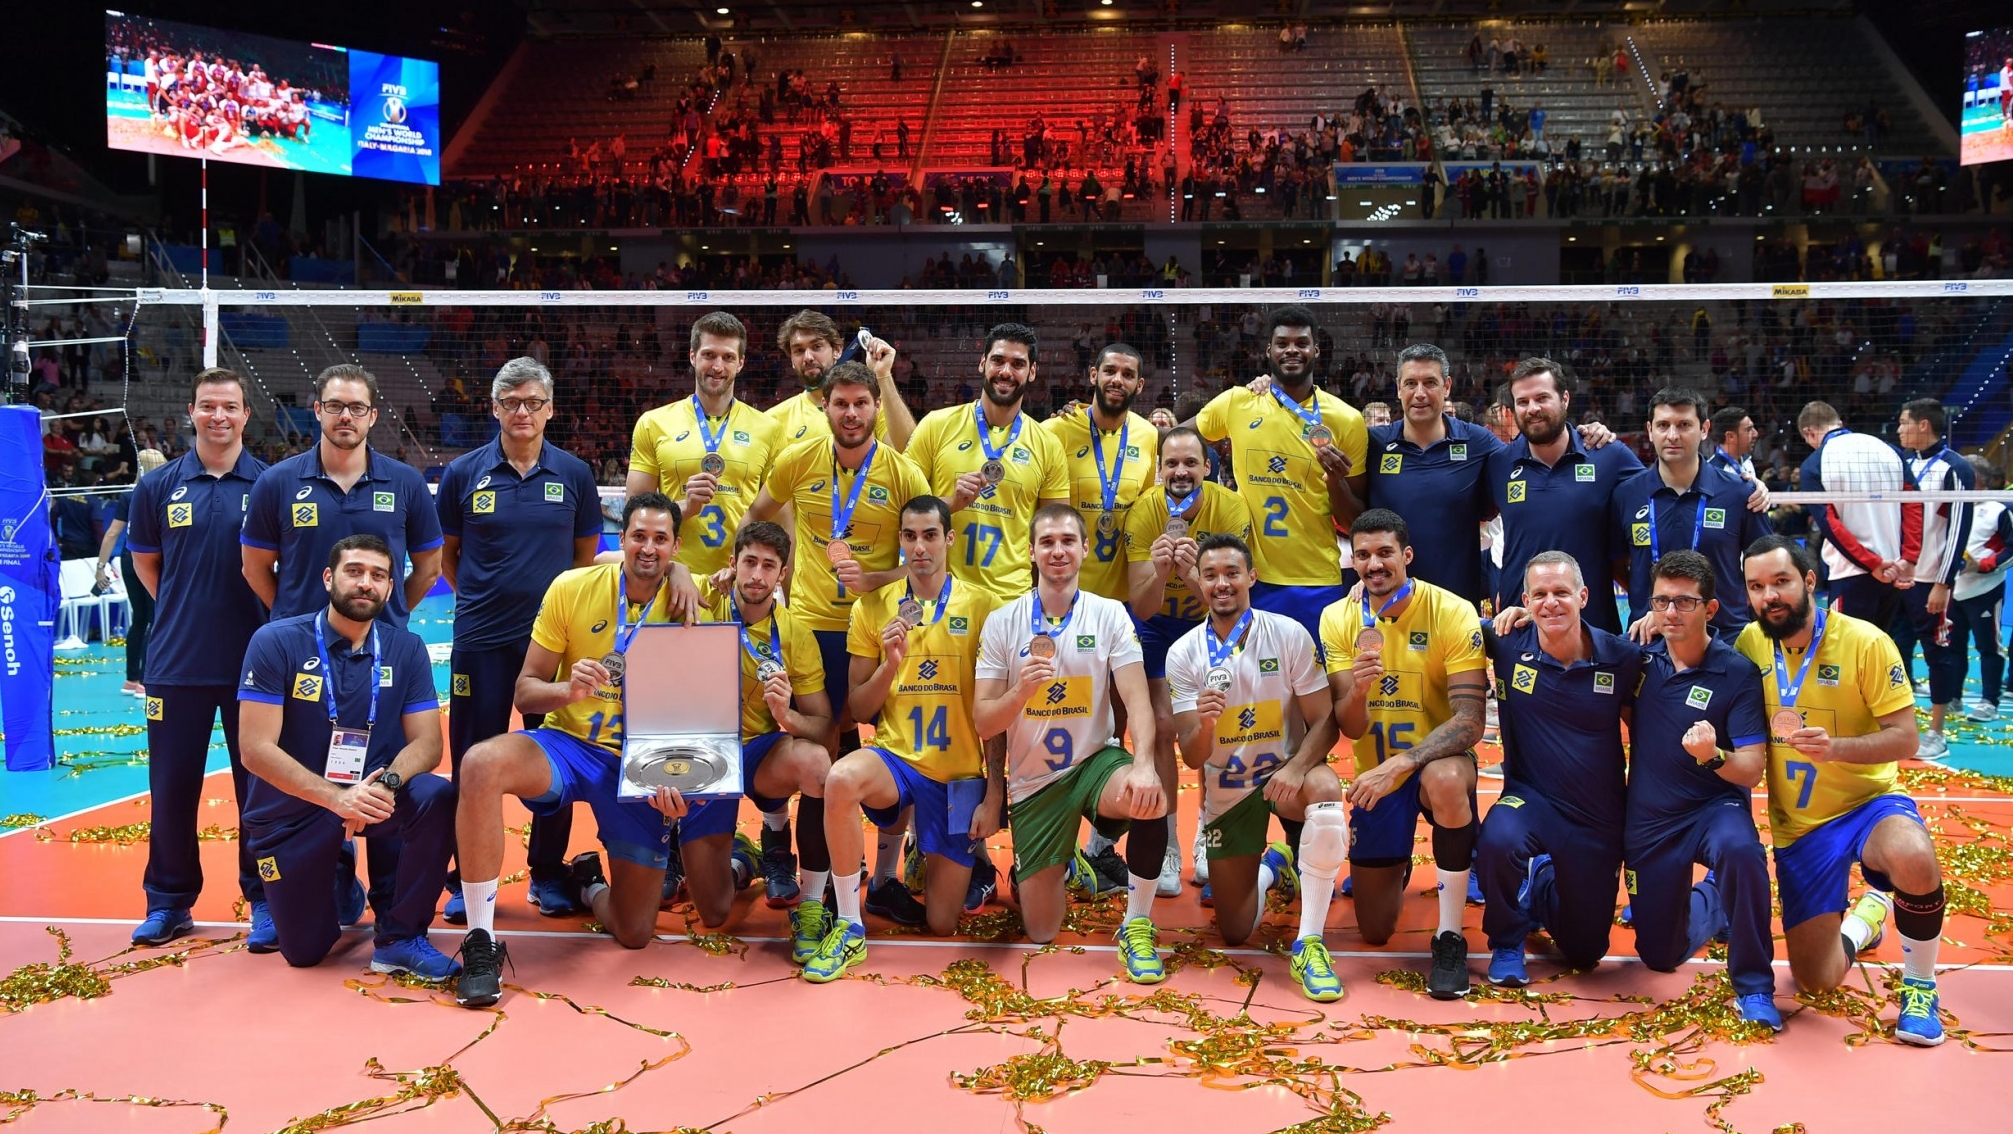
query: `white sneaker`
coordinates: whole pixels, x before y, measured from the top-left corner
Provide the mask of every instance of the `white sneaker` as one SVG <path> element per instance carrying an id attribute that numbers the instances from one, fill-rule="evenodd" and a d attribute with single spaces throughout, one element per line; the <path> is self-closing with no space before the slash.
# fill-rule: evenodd
<path id="1" fill-rule="evenodd" d="M 1944 759 L 1950 754 L 1947 740 L 1941 732 L 1930 730 L 1922 733 L 1919 742 L 1916 758 L 1928 762 L 1936 762 Z"/>
<path id="2" fill-rule="evenodd" d="M 1989 722 L 1997 720 L 1999 715 L 1999 710 L 1997 704 L 1986 702 L 1981 700 L 1973 705 L 1971 709 L 1965 714 L 1967 720 L 1974 722 Z"/>
<path id="3" fill-rule="evenodd" d="M 1163 866 L 1156 883 L 1156 896 L 1164 898 L 1180 896 L 1183 889 L 1181 875 L 1181 857 L 1178 847 L 1170 843 L 1166 849 L 1163 861 Z"/>
<path id="4" fill-rule="evenodd" d="M 1209 881 L 1208 859 L 1204 842 L 1204 821 L 1199 818 L 1196 832 L 1192 845 L 1192 861 L 1191 879 L 1199 886 L 1206 886 Z"/>

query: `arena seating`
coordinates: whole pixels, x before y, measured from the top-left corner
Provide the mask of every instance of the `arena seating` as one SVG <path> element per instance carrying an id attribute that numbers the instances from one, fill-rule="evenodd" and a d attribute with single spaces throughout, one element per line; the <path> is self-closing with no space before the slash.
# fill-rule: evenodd
<path id="1" fill-rule="evenodd" d="M 1598 82 L 1592 61 L 1606 53 L 1610 58 L 1629 32 L 1628 26 L 1582 21 L 1570 22 L 1492 24 L 1485 30 L 1466 24 L 1408 27 L 1407 35 L 1420 91 L 1429 111 L 1438 111 L 1450 98 L 1477 99 L 1483 86 L 1493 87 L 1498 106 L 1505 100 L 1513 107 L 1527 109 L 1541 102 L 1547 113 L 1546 135 L 1555 149 L 1576 135 L 1595 152 L 1605 139 L 1609 117 L 1618 104 L 1633 117 L 1654 112 L 1648 88 L 1638 70 L 1613 74 L 1609 83 Z M 1479 30 L 1484 38 L 1519 39 L 1527 48 L 1544 45 L 1549 63 L 1542 74 L 1523 67 L 1516 75 L 1472 69 L 1465 53 L 1470 40 Z"/>

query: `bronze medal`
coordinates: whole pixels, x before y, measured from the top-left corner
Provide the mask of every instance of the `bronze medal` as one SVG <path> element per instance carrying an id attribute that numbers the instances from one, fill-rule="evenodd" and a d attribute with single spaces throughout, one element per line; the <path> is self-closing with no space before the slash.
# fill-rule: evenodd
<path id="1" fill-rule="evenodd" d="M 1771 728 L 1777 737 L 1786 738 L 1792 733 L 1804 727 L 1802 717 L 1795 709 L 1784 707 L 1771 716 Z"/>
<path id="2" fill-rule="evenodd" d="M 1041 635 L 1032 639 L 1028 646 L 1028 654 L 1032 657 L 1046 659 L 1052 659 L 1056 656 L 1057 647 L 1054 639 L 1046 635 Z"/>
<path id="3" fill-rule="evenodd" d="M 854 558 L 853 552 L 849 545 L 840 539 L 832 539 L 826 546 L 827 557 L 831 564 L 836 567 L 840 563 Z"/>
<path id="4" fill-rule="evenodd" d="M 1190 528 L 1188 522 L 1184 519 L 1177 517 L 1168 520 L 1165 529 L 1165 533 L 1171 540 L 1180 540 L 1188 537 Z"/>
<path id="5" fill-rule="evenodd" d="M 981 465 L 980 473 L 983 481 L 988 485 L 997 485 L 1004 480 L 1006 470 L 1004 462 L 997 458 L 990 458 Z"/>
<path id="6" fill-rule="evenodd" d="M 1115 514 L 1110 511 L 1104 511 L 1099 514 L 1097 522 L 1097 529 L 1100 534 L 1108 536 L 1113 534 L 1117 531 L 1118 525 Z"/>
<path id="7" fill-rule="evenodd" d="M 1355 639 L 1355 650 L 1360 653 L 1381 650 L 1384 643 L 1384 636 L 1380 630 L 1373 627 L 1363 629 Z"/>
<path id="8" fill-rule="evenodd" d="M 1333 441 L 1333 432 L 1326 426 L 1319 423 L 1310 427 L 1306 434 L 1306 439 L 1314 448 L 1319 449 L 1329 446 Z"/>
<path id="9" fill-rule="evenodd" d="M 704 455 L 700 463 L 701 471 L 706 474 L 718 477 L 726 471 L 726 462 L 722 456 L 716 452 L 709 452 Z"/>
<path id="10" fill-rule="evenodd" d="M 897 616 L 912 629 L 921 624 L 925 609 L 919 601 L 911 597 L 903 599 L 900 603 L 897 610 Z"/>

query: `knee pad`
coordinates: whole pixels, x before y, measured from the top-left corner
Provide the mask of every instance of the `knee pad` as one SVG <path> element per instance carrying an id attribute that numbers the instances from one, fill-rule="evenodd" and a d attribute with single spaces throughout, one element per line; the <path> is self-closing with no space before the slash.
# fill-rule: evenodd
<path id="1" fill-rule="evenodd" d="M 1306 808 L 1303 829 L 1298 850 L 1298 865 L 1302 871 L 1320 877 L 1334 878 L 1347 859 L 1349 830 L 1343 803 L 1337 801 L 1312 804 Z"/>

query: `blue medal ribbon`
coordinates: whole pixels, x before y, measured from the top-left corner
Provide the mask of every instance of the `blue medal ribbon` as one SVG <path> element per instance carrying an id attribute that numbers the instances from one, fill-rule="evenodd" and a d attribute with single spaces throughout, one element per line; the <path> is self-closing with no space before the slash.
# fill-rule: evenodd
<path id="1" fill-rule="evenodd" d="M 947 610 L 951 595 L 953 578 L 947 571 L 944 583 L 935 604 L 935 614 L 927 620 L 926 625 L 933 625 L 941 620 Z M 921 602 L 915 598 L 913 590 L 913 580 L 905 584 L 905 599 Z M 1036 605 L 1039 610 L 1039 601 L 1037 597 Z"/>
<path id="2" fill-rule="evenodd" d="M 1652 497 L 1649 503 L 1649 527 L 1651 558 L 1653 564 L 1660 556 L 1659 548 L 1660 542 L 1658 531 L 1660 523 Z M 1687 550 L 1696 551 L 1702 538 L 1703 526 L 1707 509 L 1707 498 L 1701 493 L 1697 508 L 1693 533 Z"/>
<path id="3" fill-rule="evenodd" d="M 1254 618 L 1254 609 L 1248 608 L 1223 641 L 1216 638 L 1212 623 L 1207 630 L 1205 641 L 1208 650 L 1209 664 L 1212 669 L 1225 666 L 1237 651 L 1238 644 L 1247 631 Z"/>
<path id="4" fill-rule="evenodd" d="M 1033 633 L 1054 639 L 1059 638 L 1072 620 L 1082 593 L 1080 587 L 1072 597 L 1070 609 L 1053 629 L 1046 627 L 1043 604 L 1038 591 L 1031 596 L 1031 620 Z"/>
<path id="5" fill-rule="evenodd" d="M 759 651 L 748 633 L 748 622 L 741 614 L 737 597 L 730 594 L 730 605 L 739 628 L 740 639 L 745 652 L 759 667 L 765 660 L 783 664 L 783 657 L 781 649 L 779 620 L 772 605 L 770 616 L 770 635 L 769 652 L 766 656 Z"/>
<path id="6" fill-rule="evenodd" d="M 618 574 L 619 584 L 619 592 L 617 630 L 613 653 L 624 654 L 630 642 L 646 620 L 657 596 L 654 592 L 649 601 L 645 603 L 636 624 L 632 627 L 627 623 L 626 612 L 629 604 L 626 597 L 626 571 Z"/>
<path id="7" fill-rule="evenodd" d="M 1183 517 L 1194 508 L 1201 498 L 1203 493 L 1202 487 L 1198 484 L 1197 488 L 1184 498 L 1177 508 L 1171 491 L 1167 497 L 1169 518 L 1174 519 Z"/>
<path id="8" fill-rule="evenodd" d="M 1103 432 L 1098 428 L 1094 415 L 1086 410 L 1092 445 L 1100 484 L 1103 513 L 1113 513 L 1116 507 L 1119 486 L 1123 475 L 1126 447 L 1129 434 L 1129 418 L 1122 422 L 1118 444 L 1118 453 L 1107 476 L 1102 439 Z"/>
<path id="9" fill-rule="evenodd" d="M 1021 432 L 1025 416 L 1017 414 L 1004 445 L 996 447 L 991 443 L 991 428 L 986 421 L 983 409 L 983 399 L 973 402 L 977 435 L 984 456 L 989 460 L 1000 460 L 1006 449 L 1014 444 Z"/>
<path id="10" fill-rule="evenodd" d="M 338 726 L 338 713 L 335 689 L 335 675 L 327 648 L 325 630 L 328 615 L 324 612 L 314 623 L 318 657 L 323 674 L 323 686 L 331 726 Z M 379 663 L 381 656 L 377 625 L 373 621 L 370 638 L 369 686 L 370 690 L 369 713 L 366 727 L 374 729 L 378 709 L 381 677 Z"/>
<path id="11" fill-rule="evenodd" d="M 1303 422 L 1303 439 L 1315 426 L 1322 424 L 1319 409 L 1319 393 L 1318 389 L 1313 393 L 1313 406 L 1302 406 L 1284 394 L 1276 382 L 1270 388 L 1270 393 L 1276 402 L 1290 411 Z"/>
<path id="12" fill-rule="evenodd" d="M 721 425 L 717 433 L 708 429 L 709 418 L 696 392 L 692 398 L 692 408 L 702 440 L 702 444 L 707 454 L 716 453 L 727 432 L 728 426 L 728 418 L 723 416 Z M 732 407 L 730 402 L 729 412 Z"/>
<path id="13" fill-rule="evenodd" d="M 864 459 L 842 504 L 840 488 L 840 468 L 837 462 L 835 441 L 832 467 L 831 506 L 832 519 L 831 538 L 836 541 L 842 541 L 849 535 L 851 519 L 856 509 L 862 488 L 867 481 L 879 443 L 875 440 L 870 446 Z"/>
<path id="14" fill-rule="evenodd" d="M 1819 650 L 1826 627 L 1826 611 L 1820 606 L 1816 612 L 1816 622 L 1811 641 L 1794 680 L 1789 680 L 1785 655 L 1782 645 L 1778 642 L 1775 649 L 1775 671 L 1780 703 L 1785 708 L 1793 709 L 1799 696 L 1809 669 Z"/>
<path id="15" fill-rule="evenodd" d="M 1385 613 L 1408 598 L 1414 588 L 1414 581 L 1409 579 L 1400 589 L 1373 614 L 1370 607 L 1370 596 L 1366 589 L 1361 602 L 1362 625 L 1366 629 L 1372 628 L 1378 618 L 1382 618 Z"/>

